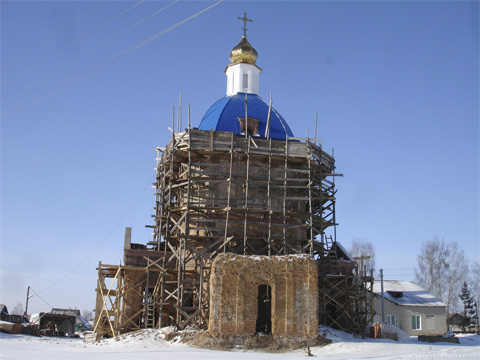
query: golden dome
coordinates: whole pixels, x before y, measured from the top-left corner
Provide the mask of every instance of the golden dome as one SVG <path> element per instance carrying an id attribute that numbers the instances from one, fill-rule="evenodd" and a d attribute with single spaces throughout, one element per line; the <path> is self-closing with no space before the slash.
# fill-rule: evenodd
<path id="1" fill-rule="evenodd" d="M 233 48 L 230 54 L 230 59 L 233 64 L 240 63 L 244 63 L 255 64 L 258 57 L 258 53 L 250 44 L 245 36 L 243 36 L 239 44 Z"/>

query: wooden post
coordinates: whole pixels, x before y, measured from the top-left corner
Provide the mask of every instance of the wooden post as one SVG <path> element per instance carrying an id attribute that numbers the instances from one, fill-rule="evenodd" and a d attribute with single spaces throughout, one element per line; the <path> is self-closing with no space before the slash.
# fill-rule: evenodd
<path id="1" fill-rule="evenodd" d="M 173 106 L 172 121 L 172 136 L 174 139 L 175 129 L 175 106 Z"/>
<path id="2" fill-rule="evenodd" d="M 230 142 L 230 154 L 229 173 L 227 193 L 227 200 L 226 213 L 225 228 L 224 237 L 223 250 L 224 254 L 226 251 L 226 247 L 228 236 L 228 229 L 230 213 L 231 197 L 231 192 L 233 172 L 233 155 L 234 137 L 234 133 L 231 133 Z"/>
<path id="3" fill-rule="evenodd" d="M 244 128 L 245 134 L 245 138 L 248 138 L 248 120 L 247 103 L 247 93 L 245 93 L 245 130 Z"/>
<path id="4" fill-rule="evenodd" d="M 272 207 L 271 184 L 271 178 L 272 156 L 272 140 L 268 138 L 269 148 L 269 153 L 268 158 L 269 162 L 268 173 L 267 190 L 268 212 L 268 240 L 267 238 L 268 244 L 268 256 L 271 256 L 271 252 L 272 232 Z"/>
<path id="5" fill-rule="evenodd" d="M 245 183 L 245 191 L 244 212 L 244 239 L 243 254 L 246 255 L 247 241 L 247 229 L 248 207 L 248 198 L 249 182 L 249 178 L 250 156 L 250 148 L 251 142 L 249 138 L 248 137 L 247 152 L 247 159 Z"/>
<path id="6" fill-rule="evenodd" d="M 271 116 L 272 102 L 272 91 L 270 91 L 270 99 L 268 113 L 266 126 L 265 135 L 266 139 L 269 139 L 270 121 Z"/>
<path id="7" fill-rule="evenodd" d="M 177 123 L 177 133 L 178 133 L 182 132 L 182 128 L 181 130 L 182 124 L 182 91 L 180 91 L 179 106 L 177 116 L 178 116 Z"/>
<path id="8" fill-rule="evenodd" d="M 311 160 L 311 154 L 309 154 L 307 159 L 309 172 L 308 173 L 308 184 L 309 200 L 308 198 L 309 206 L 309 217 L 310 239 L 310 255 L 313 256 L 314 231 L 313 226 L 313 222 L 312 195 L 313 197 L 312 190 L 312 181 L 313 181 L 312 177 Z"/>
<path id="9" fill-rule="evenodd" d="M 285 244 L 286 240 L 286 230 L 287 214 L 286 210 L 287 200 L 287 193 L 288 195 L 287 189 L 288 181 L 287 183 L 288 175 L 288 135 L 286 135 L 285 142 L 284 166 L 284 180 L 283 209 L 283 246 L 282 246 L 284 254 L 286 254 Z"/>

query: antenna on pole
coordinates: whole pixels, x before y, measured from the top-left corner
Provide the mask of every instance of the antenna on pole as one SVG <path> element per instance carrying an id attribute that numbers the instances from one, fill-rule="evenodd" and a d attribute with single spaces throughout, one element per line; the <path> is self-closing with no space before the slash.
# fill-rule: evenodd
<path id="1" fill-rule="evenodd" d="M 315 143 L 316 145 L 317 133 L 317 125 L 318 115 L 318 111 L 317 109 L 315 116 L 315 131 L 314 135 Z"/>

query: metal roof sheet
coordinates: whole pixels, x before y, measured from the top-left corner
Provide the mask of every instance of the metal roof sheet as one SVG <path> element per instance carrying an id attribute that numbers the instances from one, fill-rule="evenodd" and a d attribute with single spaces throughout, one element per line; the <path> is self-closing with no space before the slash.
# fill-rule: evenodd
<path id="1" fill-rule="evenodd" d="M 238 118 L 245 118 L 245 93 L 238 93 L 231 96 L 227 96 L 219 100 L 211 106 L 204 116 L 198 128 L 201 130 L 208 130 L 232 132 L 238 135 L 242 134 Z M 247 94 L 247 115 L 259 120 L 258 131 L 260 137 L 265 137 L 266 126 L 269 106 L 262 98 L 255 94 Z M 270 119 L 270 126 L 269 137 L 273 139 L 285 140 L 286 136 L 294 136 L 287 123 L 279 113 L 272 107 Z"/>
<path id="2" fill-rule="evenodd" d="M 414 282 L 390 280 L 384 280 L 384 298 L 400 305 L 406 305 L 411 306 L 415 305 L 424 306 L 447 306 L 445 303 L 415 283 Z M 381 283 L 379 281 L 374 283 L 373 290 L 377 295 L 381 296 Z M 388 291 L 395 292 L 399 292 L 403 293 L 401 297 L 395 297 L 388 293 Z"/>

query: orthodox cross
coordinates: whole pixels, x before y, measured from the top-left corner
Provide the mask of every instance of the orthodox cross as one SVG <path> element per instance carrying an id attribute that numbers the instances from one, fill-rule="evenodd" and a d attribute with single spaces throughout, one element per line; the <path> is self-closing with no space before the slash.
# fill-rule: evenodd
<path id="1" fill-rule="evenodd" d="M 244 27 L 241 29 L 244 30 L 244 35 L 246 38 L 247 25 L 246 27 L 247 22 L 253 22 L 253 20 L 247 18 L 246 15 L 246 11 L 243 18 L 239 17 L 237 18 L 243 21 L 244 23 Z"/>

